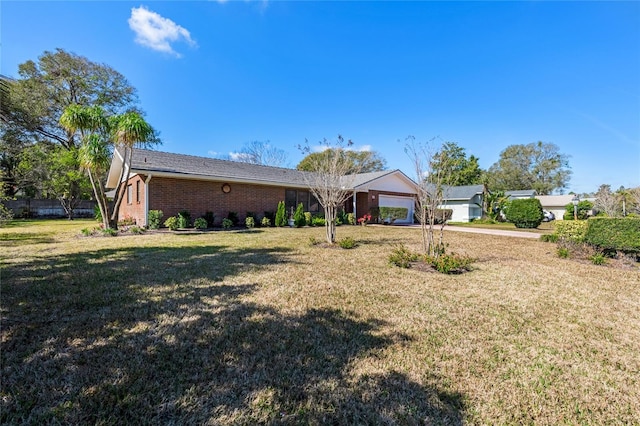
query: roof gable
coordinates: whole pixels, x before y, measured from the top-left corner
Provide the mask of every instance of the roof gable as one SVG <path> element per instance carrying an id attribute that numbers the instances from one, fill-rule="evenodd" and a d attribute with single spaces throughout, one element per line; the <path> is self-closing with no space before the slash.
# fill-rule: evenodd
<path id="1" fill-rule="evenodd" d="M 469 200 L 475 196 L 484 192 L 484 185 L 481 184 L 477 185 L 453 186 L 443 186 L 443 199 L 447 201 L 462 200 Z"/>

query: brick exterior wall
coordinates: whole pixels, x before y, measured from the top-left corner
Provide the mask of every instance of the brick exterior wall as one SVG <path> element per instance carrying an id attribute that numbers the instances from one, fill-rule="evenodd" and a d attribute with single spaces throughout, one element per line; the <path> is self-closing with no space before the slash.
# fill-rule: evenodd
<path id="1" fill-rule="evenodd" d="M 149 183 L 149 210 L 163 210 L 163 220 L 171 216 L 175 216 L 181 210 L 189 211 L 193 220 L 202 216 L 208 211 L 214 212 L 217 225 L 232 211 L 236 211 L 242 224 L 247 212 L 254 212 L 258 217 L 262 217 L 265 211 L 275 212 L 277 208 L 277 202 L 285 200 L 285 187 L 236 183 L 228 183 L 231 189 L 229 193 L 224 193 L 222 189 L 225 181 L 211 181 L 157 177 L 152 177 Z M 120 219 L 128 216 L 134 218 L 139 226 L 145 226 L 145 192 L 144 175 L 139 175 L 130 179 L 129 183 L 132 187 L 132 198 L 131 203 L 127 203 L 127 199 L 123 200 L 120 209 Z M 369 190 L 369 193 L 358 193 L 356 200 L 357 215 L 360 217 L 369 212 L 370 207 L 377 207 L 380 194 L 387 195 L 414 196 L 411 194 Z M 347 203 L 347 211 L 353 211 L 351 198 Z M 139 197 L 135 191 L 139 181 Z"/>

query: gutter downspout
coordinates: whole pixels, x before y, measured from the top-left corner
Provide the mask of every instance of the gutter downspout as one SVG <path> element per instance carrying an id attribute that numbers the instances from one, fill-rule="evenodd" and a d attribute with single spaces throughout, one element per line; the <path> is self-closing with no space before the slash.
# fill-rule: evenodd
<path id="1" fill-rule="evenodd" d="M 358 215 L 357 214 L 357 192 L 358 191 L 354 190 L 353 195 L 353 211 L 354 219 L 356 220 L 356 224 L 357 222 Z"/>
<path id="2" fill-rule="evenodd" d="M 149 203 L 149 181 L 151 180 L 152 176 L 150 173 L 144 181 L 145 185 L 145 203 L 144 207 L 145 215 L 145 226 L 148 227 L 148 223 Z"/>

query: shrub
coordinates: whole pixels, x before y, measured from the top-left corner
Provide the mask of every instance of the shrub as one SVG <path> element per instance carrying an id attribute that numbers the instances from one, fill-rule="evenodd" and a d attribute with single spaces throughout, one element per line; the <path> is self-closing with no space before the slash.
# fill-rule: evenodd
<path id="1" fill-rule="evenodd" d="M 577 206 L 577 216 L 578 220 L 584 220 L 588 219 L 589 215 L 593 208 L 593 202 L 586 200 L 580 200 Z M 563 220 L 574 220 L 574 208 L 573 203 L 570 203 L 565 206 L 565 212 L 563 216 Z"/>
<path id="2" fill-rule="evenodd" d="M 507 220 L 515 224 L 516 228 L 537 228 L 542 222 L 544 216 L 542 207 L 540 201 L 534 198 L 530 198 L 526 199 L 516 199 L 511 201 L 506 212 L 506 216 Z"/>
<path id="3" fill-rule="evenodd" d="M 278 204 L 275 219 L 275 226 L 279 227 L 283 227 L 288 225 L 288 221 L 286 216 L 286 212 L 285 205 L 284 201 L 280 201 Z"/>
<path id="4" fill-rule="evenodd" d="M 148 222 L 149 220 L 148 227 L 151 229 L 158 229 L 160 228 L 161 220 L 163 216 L 163 212 L 160 210 L 149 210 L 148 215 Z"/>
<path id="5" fill-rule="evenodd" d="M 311 226 L 312 224 L 312 214 L 309 212 L 305 212 L 304 214 L 305 218 L 305 222 L 307 226 Z"/>
<path id="6" fill-rule="evenodd" d="M 563 258 L 565 259 L 569 257 L 569 249 L 566 247 L 561 246 L 557 248 L 557 253 L 558 257 Z"/>
<path id="7" fill-rule="evenodd" d="M 416 261 L 418 258 L 417 254 L 413 253 L 402 244 L 400 244 L 394 248 L 391 254 L 389 255 L 388 260 L 390 264 L 403 268 L 409 268 L 412 262 Z"/>
<path id="8" fill-rule="evenodd" d="M 207 228 L 213 228 L 215 225 L 215 216 L 213 212 L 211 211 L 207 211 L 202 217 L 206 220 L 207 224 Z"/>
<path id="9" fill-rule="evenodd" d="M 310 236 L 308 240 L 308 241 L 309 246 L 314 246 L 320 243 L 320 241 L 316 238 L 314 236 Z"/>
<path id="10" fill-rule="evenodd" d="M 355 215 L 352 213 L 348 213 L 347 216 L 347 223 L 350 225 L 355 225 L 356 223 Z"/>
<path id="11" fill-rule="evenodd" d="M 238 213 L 233 211 L 229 211 L 227 217 L 227 219 L 231 221 L 233 226 L 235 227 L 236 226 L 239 224 L 239 218 Z"/>
<path id="12" fill-rule="evenodd" d="M 191 226 L 191 215 L 189 211 L 185 210 L 178 212 L 178 227 L 181 228 L 187 228 Z"/>
<path id="13" fill-rule="evenodd" d="M 455 254 L 455 253 L 448 254 L 443 253 L 436 257 L 428 256 L 424 257 L 426 262 L 439 272 L 446 274 L 456 274 L 471 270 L 470 266 L 473 261 L 473 259 L 469 257 Z"/>
<path id="14" fill-rule="evenodd" d="M 261 221 L 261 225 L 264 227 L 270 227 L 271 225 L 271 220 L 268 216 L 264 216 Z"/>
<path id="15" fill-rule="evenodd" d="M 251 229 L 255 227 L 255 219 L 251 216 L 249 216 L 245 218 L 245 226 L 249 229 Z"/>
<path id="16" fill-rule="evenodd" d="M 398 219 L 403 219 L 407 217 L 408 213 L 408 209 L 401 207 L 380 207 L 379 212 L 380 218 L 385 222 L 392 223 Z"/>
<path id="17" fill-rule="evenodd" d="M 173 231 L 177 230 L 179 227 L 178 217 L 173 216 L 164 221 L 164 226 L 166 227 Z"/>
<path id="18" fill-rule="evenodd" d="M 587 221 L 558 221 L 555 226 L 555 233 L 558 237 L 559 240 L 571 241 L 572 242 L 579 243 L 583 242 L 586 234 L 587 226 Z"/>
<path id="19" fill-rule="evenodd" d="M 222 225 L 223 229 L 229 229 L 233 227 L 233 223 L 231 219 L 225 218 L 224 218 L 222 222 Z"/>
<path id="20" fill-rule="evenodd" d="M 137 234 L 137 235 L 141 234 L 145 232 L 145 229 L 136 225 L 134 225 L 129 228 L 130 233 Z"/>
<path id="21" fill-rule="evenodd" d="M 345 238 L 341 239 L 338 243 L 341 248 L 346 249 L 351 249 L 355 247 L 357 245 L 354 239 L 350 237 L 343 237 Z"/>
<path id="22" fill-rule="evenodd" d="M 312 220 L 312 226 L 325 226 L 325 219 L 322 217 L 315 216 Z"/>
<path id="23" fill-rule="evenodd" d="M 96 229 L 82 228 L 81 231 L 82 235 L 87 236 L 87 237 L 93 235 L 95 230 Z"/>
<path id="24" fill-rule="evenodd" d="M 112 228 L 105 228 L 107 229 L 102 229 L 103 236 L 111 237 L 115 237 L 118 233 L 118 231 Z"/>
<path id="25" fill-rule="evenodd" d="M 93 209 L 94 218 L 97 222 L 101 223 L 102 221 L 102 214 L 98 205 L 96 204 Z"/>
<path id="26" fill-rule="evenodd" d="M 559 238 L 558 234 L 544 234 L 540 236 L 540 240 L 544 242 L 549 242 L 554 243 L 558 242 Z"/>
<path id="27" fill-rule="evenodd" d="M 304 208 L 302 203 L 299 203 L 295 211 L 294 216 L 294 226 L 298 228 L 306 225 L 306 220 L 304 214 Z"/>
<path id="28" fill-rule="evenodd" d="M 197 229 L 202 230 L 207 228 L 208 227 L 208 223 L 206 219 L 202 218 L 197 218 L 194 222 L 194 227 Z"/>
<path id="29" fill-rule="evenodd" d="M 602 265 L 606 263 L 606 259 L 604 254 L 602 253 L 594 253 L 590 258 L 591 262 L 595 265 Z"/>
<path id="30" fill-rule="evenodd" d="M 640 219 L 630 218 L 592 218 L 587 221 L 587 227 L 584 239 L 586 243 L 601 250 L 608 251 L 620 251 L 626 253 L 640 253 Z"/>

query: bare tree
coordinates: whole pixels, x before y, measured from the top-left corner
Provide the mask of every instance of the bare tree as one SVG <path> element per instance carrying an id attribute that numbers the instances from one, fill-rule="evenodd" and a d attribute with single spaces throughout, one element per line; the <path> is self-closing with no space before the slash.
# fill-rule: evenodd
<path id="1" fill-rule="evenodd" d="M 338 135 L 337 140 L 333 143 L 325 139 L 321 142 L 322 148 L 333 150 L 331 155 L 314 157 L 313 172 L 303 172 L 304 179 L 310 190 L 324 209 L 326 238 L 329 244 L 334 244 L 336 240 L 336 218 L 338 211 L 353 192 L 353 185 L 356 175 L 360 170 L 353 170 L 353 165 L 346 154 L 348 148 L 354 144 L 351 140 L 346 142 L 342 136 Z M 313 151 L 306 140 L 304 145 L 297 146 L 306 156 Z"/>
<path id="2" fill-rule="evenodd" d="M 450 181 L 454 164 L 450 164 L 450 160 L 443 149 L 433 146 L 437 143 L 435 138 L 425 143 L 417 143 L 414 136 L 408 136 L 405 140 L 405 152 L 412 161 L 418 189 L 416 214 L 421 226 L 423 241 L 423 250 L 428 256 L 438 257 L 444 250 L 443 235 L 443 230 L 446 222 L 446 218 L 441 208 L 444 204 L 448 186 L 444 183 Z M 439 221 L 439 231 L 437 244 L 435 233 Z"/>
<path id="3" fill-rule="evenodd" d="M 604 184 L 601 185 L 596 193 L 595 208 L 599 211 L 604 212 L 607 216 L 611 217 L 615 217 L 619 215 L 618 202 L 618 197 L 611 190 L 610 185 Z"/>
<path id="4" fill-rule="evenodd" d="M 287 162 L 287 156 L 286 152 L 271 145 L 269 141 L 256 141 L 258 140 L 247 143 L 239 152 L 230 154 L 231 159 L 241 162 L 278 167 L 284 167 Z"/>
<path id="5" fill-rule="evenodd" d="M 629 193 L 630 203 L 629 211 L 640 215 L 640 187 L 636 187 L 628 190 Z"/>

